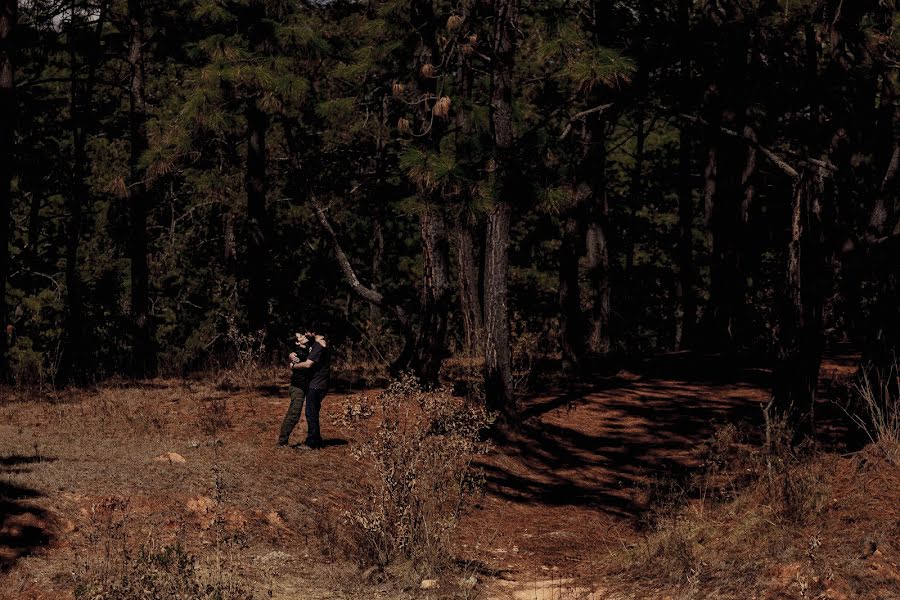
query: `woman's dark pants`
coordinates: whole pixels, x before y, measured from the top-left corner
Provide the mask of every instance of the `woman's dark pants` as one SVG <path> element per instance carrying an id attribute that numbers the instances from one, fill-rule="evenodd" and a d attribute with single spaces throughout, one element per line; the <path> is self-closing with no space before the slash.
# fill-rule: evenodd
<path id="1" fill-rule="evenodd" d="M 281 446 L 287 444 L 291 433 L 298 422 L 303 411 L 304 399 L 306 395 L 306 391 L 301 387 L 289 386 L 291 402 L 282 424 L 278 442 Z M 309 414 L 307 411 L 307 419 Z"/>

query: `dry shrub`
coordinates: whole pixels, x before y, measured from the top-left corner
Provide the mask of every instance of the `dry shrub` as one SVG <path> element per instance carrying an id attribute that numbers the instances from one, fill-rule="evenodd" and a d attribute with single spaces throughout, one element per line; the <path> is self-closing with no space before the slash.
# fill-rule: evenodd
<path id="1" fill-rule="evenodd" d="M 198 428 L 206 435 L 213 436 L 217 435 L 222 431 L 231 427 L 232 423 L 227 408 L 227 400 L 224 398 L 215 398 L 208 401 L 201 401 L 198 408 Z"/>
<path id="2" fill-rule="evenodd" d="M 355 451 L 355 457 L 366 464 L 368 471 L 359 500 L 354 507 L 343 514 L 349 556 L 362 568 L 408 567 L 419 576 L 433 575 L 446 568 L 451 560 L 450 543 L 468 499 L 480 489 L 481 475 L 473 466 L 473 459 L 489 449 L 479 435 L 492 422 L 485 410 L 468 405 L 464 400 L 452 396 L 447 389 L 423 390 L 412 376 L 407 375 L 394 382 L 378 396 L 381 419 L 370 438 Z"/>
<path id="3" fill-rule="evenodd" d="M 340 406 L 340 410 L 332 416 L 331 421 L 333 425 L 338 426 L 351 427 L 372 417 L 375 412 L 369 397 L 363 394 L 344 399 Z"/>
<path id="4" fill-rule="evenodd" d="M 271 366 L 267 360 L 267 349 L 265 343 L 265 330 L 246 333 L 241 331 L 234 317 L 228 317 L 226 332 L 224 336 L 224 354 L 221 361 L 217 361 L 222 365 L 217 369 L 215 385 L 218 390 L 232 392 L 259 382 L 263 378 L 270 374 Z"/>

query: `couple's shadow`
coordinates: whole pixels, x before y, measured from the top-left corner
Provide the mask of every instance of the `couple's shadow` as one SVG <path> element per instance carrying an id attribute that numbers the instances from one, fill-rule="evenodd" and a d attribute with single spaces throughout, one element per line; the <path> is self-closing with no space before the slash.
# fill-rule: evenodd
<path id="1" fill-rule="evenodd" d="M 321 447 L 323 449 L 331 447 L 336 447 L 349 445 L 347 439 L 334 438 L 336 439 L 323 439 Z M 296 444 L 291 444 L 290 447 L 295 449 L 296 448 L 303 445 L 301 442 Z"/>

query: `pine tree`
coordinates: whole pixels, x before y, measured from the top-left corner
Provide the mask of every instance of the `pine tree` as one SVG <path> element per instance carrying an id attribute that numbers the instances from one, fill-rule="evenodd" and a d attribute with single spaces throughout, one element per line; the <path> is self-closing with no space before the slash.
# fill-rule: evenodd
<path id="1" fill-rule="evenodd" d="M 15 139 L 15 120 L 17 112 L 15 89 L 15 33 L 18 7 L 17 0 L 4 0 L 0 5 L 0 328 L 0 382 L 7 377 L 8 370 L 7 341 L 9 337 L 7 313 L 6 292 L 10 261 L 9 246 L 11 225 L 13 168 Z"/>

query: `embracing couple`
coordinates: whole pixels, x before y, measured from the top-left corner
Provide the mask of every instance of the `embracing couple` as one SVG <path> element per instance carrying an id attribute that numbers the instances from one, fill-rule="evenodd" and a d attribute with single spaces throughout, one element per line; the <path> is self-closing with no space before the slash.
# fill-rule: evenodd
<path id="1" fill-rule="evenodd" d="M 295 349 L 289 355 L 291 373 L 290 382 L 290 405 L 282 424 L 278 445 L 286 448 L 291 433 L 298 422 L 305 403 L 306 407 L 307 435 L 305 442 L 295 448 L 302 450 L 317 449 L 323 447 L 319 424 L 319 414 L 322 402 L 327 392 L 330 373 L 331 352 L 325 336 L 314 332 L 294 333 L 289 340 Z"/>

